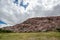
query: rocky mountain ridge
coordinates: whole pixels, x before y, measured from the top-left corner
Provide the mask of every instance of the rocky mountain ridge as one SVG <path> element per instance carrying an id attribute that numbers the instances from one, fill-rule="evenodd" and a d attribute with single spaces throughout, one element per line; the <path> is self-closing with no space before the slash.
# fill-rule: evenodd
<path id="1" fill-rule="evenodd" d="M 54 31 L 60 31 L 60 16 L 55 16 L 51 17 L 39 17 L 31 18 L 27 20 L 20 24 L 15 25 L 13 26 L 1 28 L 4 30 L 10 30 L 14 32 L 41 32 Z"/>

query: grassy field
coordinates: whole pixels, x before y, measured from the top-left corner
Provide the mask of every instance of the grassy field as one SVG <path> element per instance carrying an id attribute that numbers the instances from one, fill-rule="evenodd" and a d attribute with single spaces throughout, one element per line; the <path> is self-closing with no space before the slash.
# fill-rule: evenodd
<path id="1" fill-rule="evenodd" d="M 0 33 L 0 40 L 60 40 L 60 33 L 58 32 L 41 32 L 37 33 Z"/>

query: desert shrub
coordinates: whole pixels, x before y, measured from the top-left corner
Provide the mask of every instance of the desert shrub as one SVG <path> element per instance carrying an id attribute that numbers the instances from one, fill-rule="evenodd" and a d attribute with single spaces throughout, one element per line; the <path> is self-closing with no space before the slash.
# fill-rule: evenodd
<path id="1" fill-rule="evenodd" d="M 11 33 L 13 31 L 7 30 L 0 29 L 0 33 Z"/>
<path id="2" fill-rule="evenodd" d="M 59 32 L 60 32 L 60 28 L 55 29 Z"/>

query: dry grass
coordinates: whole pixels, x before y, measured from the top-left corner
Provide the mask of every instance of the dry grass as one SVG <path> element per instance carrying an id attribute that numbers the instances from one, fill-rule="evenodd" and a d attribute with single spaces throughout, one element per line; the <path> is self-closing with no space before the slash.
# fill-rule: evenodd
<path id="1" fill-rule="evenodd" d="M 37 33 L 0 33 L 0 40 L 60 40 L 60 33 L 58 32 L 41 32 Z"/>

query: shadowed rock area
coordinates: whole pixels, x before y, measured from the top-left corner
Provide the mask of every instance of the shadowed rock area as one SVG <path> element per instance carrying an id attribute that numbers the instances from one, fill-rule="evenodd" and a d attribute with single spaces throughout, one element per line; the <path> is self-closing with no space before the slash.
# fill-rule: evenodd
<path id="1" fill-rule="evenodd" d="M 55 16 L 57 17 L 39 17 L 31 18 L 27 20 L 20 24 L 15 25 L 13 26 L 1 28 L 4 30 L 10 30 L 14 32 L 41 32 L 54 31 L 59 31 L 60 33 L 60 16 Z"/>

